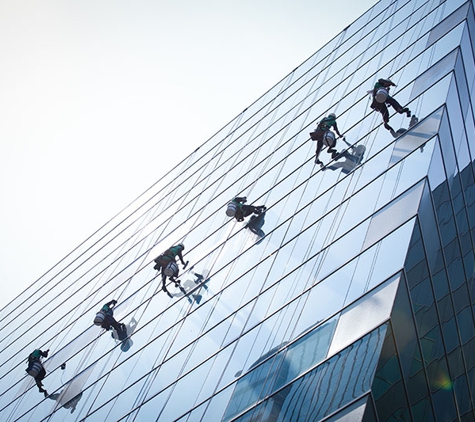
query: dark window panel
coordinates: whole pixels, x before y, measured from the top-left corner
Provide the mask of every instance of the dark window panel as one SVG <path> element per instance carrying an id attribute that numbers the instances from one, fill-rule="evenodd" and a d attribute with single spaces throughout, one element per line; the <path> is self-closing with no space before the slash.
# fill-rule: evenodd
<path id="1" fill-rule="evenodd" d="M 468 292 L 467 285 L 468 284 L 464 283 L 452 293 L 453 300 L 455 308 L 455 313 L 458 314 L 463 310 L 469 307 L 470 305 L 469 295 Z"/>
<path id="2" fill-rule="evenodd" d="M 452 206 L 447 185 L 445 182 L 435 190 L 433 195 L 439 227 L 443 244 L 446 245 L 454 239 L 456 235 L 456 230 Z"/>
<path id="3" fill-rule="evenodd" d="M 451 379 L 455 379 L 465 373 L 465 367 L 461 347 L 456 347 L 455 349 L 448 353 L 448 362 L 450 374 Z"/>
<path id="4" fill-rule="evenodd" d="M 456 378 L 453 383 L 453 388 L 455 393 L 457 404 L 459 414 L 468 414 L 472 413 L 475 407 L 472 396 L 471 396 L 466 374 L 462 374 Z"/>
<path id="5" fill-rule="evenodd" d="M 439 315 L 441 322 L 445 322 L 447 321 L 454 316 L 454 308 L 452 302 L 452 295 L 448 294 L 444 296 L 444 297 L 437 301 L 437 304 Z"/>
<path id="6" fill-rule="evenodd" d="M 420 337 L 420 341 L 422 354 L 426 368 L 435 361 L 443 356 L 445 352 L 443 345 L 442 338 L 441 330 L 439 326 L 435 326 L 431 331 Z"/>
<path id="7" fill-rule="evenodd" d="M 434 274 L 432 278 L 435 295 L 436 298 L 440 298 L 445 296 L 446 295 L 450 292 L 447 276 L 445 268 Z M 440 255 L 440 259 L 443 261 L 442 255 Z"/>
<path id="8" fill-rule="evenodd" d="M 475 327 L 473 315 L 471 305 L 462 310 L 456 315 L 460 336 L 462 344 L 465 344 L 471 340 L 475 335 Z"/>
<path id="9" fill-rule="evenodd" d="M 431 401 L 428 396 L 420 401 L 411 406 L 411 410 L 413 417 L 413 421 L 421 421 L 430 422 L 436 420 L 434 414 Z"/>
<path id="10" fill-rule="evenodd" d="M 433 403 L 437 420 L 452 420 L 457 417 L 456 407 L 452 387 L 452 383 L 448 375 L 447 367 L 445 363 L 445 359 L 442 360 L 433 364 L 434 368 L 434 377 L 431 377 L 431 386 L 433 390 L 432 396 L 433 400 Z"/>
<path id="11" fill-rule="evenodd" d="M 459 337 L 458 336 L 458 332 L 455 321 L 455 317 L 450 318 L 452 319 L 442 323 L 442 330 L 444 335 L 444 339 L 447 352 L 449 353 L 453 350 L 460 345 Z"/>

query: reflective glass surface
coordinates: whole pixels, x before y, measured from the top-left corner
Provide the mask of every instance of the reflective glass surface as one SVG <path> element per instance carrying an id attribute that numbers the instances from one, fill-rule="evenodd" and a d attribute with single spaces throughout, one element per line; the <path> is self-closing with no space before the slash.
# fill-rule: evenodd
<path id="1" fill-rule="evenodd" d="M 382 0 L 263 95 L 89 237 L 0 312 L 0 416 L 2 420 L 163 420 L 290 420 L 342 420 L 348 417 L 360 420 L 473 420 L 475 387 L 475 117 L 473 112 L 475 23 L 472 0 Z M 336 139 L 335 154 L 325 145 L 315 163 L 317 143 L 309 134 L 332 111 L 345 138 Z M 183 242 L 185 247 L 177 281 L 165 279 L 166 294 L 154 260 L 172 246 Z M 389 93 L 399 104 L 389 105 L 385 128 L 382 113 L 371 108 L 373 87 L 380 77 L 394 81 Z M 50 350 L 44 361 L 46 396 L 39 393 L 34 378 L 26 373 L 28 355 L 36 349 Z M 109 331 L 93 323 L 98 310 L 114 298 L 113 316 L 120 325 Z M 228 202 L 243 196 L 252 207 L 243 222 L 227 215 Z"/>
<path id="2" fill-rule="evenodd" d="M 382 326 L 355 343 L 312 371 L 306 374 L 279 392 L 280 397 L 273 397 L 274 401 L 279 400 L 279 420 L 288 420 L 292 417 L 296 420 L 319 420 L 339 408 L 343 403 L 348 402 L 364 394 L 370 386 L 368 382 L 373 377 L 377 360 L 374 356 L 379 355 L 385 336 L 386 326 Z M 244 421 L 265 420 L 268 414 L 272 414 L 275 404 L 270 399 L 235 420 Z M 331 379 L 339 380 L 332 389 L 323 387 L 332 384 Z M 295 406 L 295 402 L 300 402 L 299 407 Z"/>

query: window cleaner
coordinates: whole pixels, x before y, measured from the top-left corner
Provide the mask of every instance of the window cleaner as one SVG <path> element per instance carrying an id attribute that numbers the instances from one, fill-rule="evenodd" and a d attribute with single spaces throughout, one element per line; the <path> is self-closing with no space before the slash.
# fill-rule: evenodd
<path id="1" fill-rule="evenodd" d="M 394 132 L 393 128 L 389 124 L 389 113 L 387 105 L 393 107 L 396 112 L 400 114 L 406 113 L 407 117 L 411 117 L 411 111 L 406 107 L 403 108 L 394 98 L 389 95 L 389 91 L 391 86 L 397 87 L 391 80 L 381 78 L 375 83 L 373 90 L 367 92 L 372 94 L 373 100 L 370 106 L 373 110 L 380 112 L 382 116 L 385 128 L 390 131 Z"/>
<path id="2" fill-rule="evenodd" d="M 317 141 L 316 151 L 315 164 L 320 164 L 323 168 L 323 163 L 319 160 L 319 156 L 322 149 L 324 145 L 327 146 L 327 152 L 332 155 L 332 160 L 339 154 L 335 148 L 337 139 L 334 132 L 331 129 L 333 128 L 338 136 L 339 138 L 344 136 L 339 132 L 336 121 L 337 118 L 335 113 L 331 113 L 326 117 L 325 117 L 318 123 L 317 127 L 314 131 L 310 133 L 310 136 L 313 141 Z"/>

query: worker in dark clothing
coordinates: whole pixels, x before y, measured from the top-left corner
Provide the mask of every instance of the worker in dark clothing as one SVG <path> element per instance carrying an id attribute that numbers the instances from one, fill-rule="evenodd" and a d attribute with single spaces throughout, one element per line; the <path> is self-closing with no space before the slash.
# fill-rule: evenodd
<path id="1" fill-rule="evenodd" d="M 126 335 L 126 329 L 125 324 L 117 322 L 113 316 L 113 309 L 117 303 L 116 299 L 104 304 L 101 309 L 96 315 L 94 320 L 94 324 L 103 328 L 106 330 L 111 330 L 111 328 L 115 329 L 117 333 L 120 340 L 125 339 Z"/>
<path id="2" fill-rule="evenodd" d="M 28 357 L 28 367 L 26 372 L 34 378 L 37 385 L 40 393 L 43 393 L 46 398 L 48 395 L 47 391 L 43 387 L 42 380 L 46 377 L 46 372 L 42 363 L 41 359 L 48 357 L 49 350 L 43 351 L 39 349 L 35 349 Z"/>
<path id="3" fill-rule="evenodd" d="M 168 277 L 170 281 L 174 282 L 176 287 L 180 287 L 180 280 L 177 279 L 179 272 L 178 266 L 176 263 L 176 257 L 178 257 L 183 266 L 183 269 L 185 269 L 188 263 L 184 261 L 182 253 L 185 248 L 183 244 L 179 244 L 169 248 L 154 260 L 155 264 L 154 269 L 161 272 L 162 282 L 162 290 L 166 292 L 170 297 L 173 297 L 168 291 L 166 287 L 166 278 Z"/>
<path id="4" fill-rule="evenodd" d="M 315 131 L 311 132 L 310 136 L 312 140 L 317 141 L 316 154 L 315 163 L 323 166 L 323 163 L 319 160 L 319 156 L 322 149 L 325 144 L 328 147 L 327 152 L 332 154 L 332 160 L 338 155 L 336 148 L 335 150 L 336 143 L 336 139 L 335 134 L 330 130 L 333 128 L 338 136 L 342 137 L 338 129 L 336 121 L 336 116 L 334 113 L 330 113 L 327 117 L 325 117 L 319 122 Z"/>
<path id="5" fill-rule="evenodd" d="M 227 205 L 226 215 L 230 217 L 234 217 L 238 222 L 242 222 L 247 217 L 253 214 L 257 215 L 257 216 L 266 211 L 266 206 L 260 206 L 246 205 L 247 199 L 246 197 L 236 197 Z"/>
<path id="6" fill-rule="evenodd" d="M 407 117 L 411 117 L 411 111 L 406 107 L 403 108 L 394 98 L 389 95 L 389 90 L 391 86 L 396 86 L 391 80 L 387 79 L 379 79 L 374 86 L 372 92 L 372 96 L 373 100 L 370 107 L 375 110 L 381 113 L 383 120 L 385 128 L 390 131 L 394 132 L 393 128 L 388 124 L 389 120 L 389 112 L 387 106 L 388 105 L 394 108 L 397 113 L 402 114 L 406 113 Z"/>

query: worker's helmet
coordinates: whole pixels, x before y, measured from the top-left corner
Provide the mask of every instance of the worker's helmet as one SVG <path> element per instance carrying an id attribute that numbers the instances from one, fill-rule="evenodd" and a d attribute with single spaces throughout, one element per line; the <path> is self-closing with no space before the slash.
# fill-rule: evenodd
<path id="1" fill-rule="evenodd" d="M 176 245 L 182 249 L 180 250 L 184 250 L 185 248 L 183 243 L 179 243 L 181 244 Z"/>
<path id="2" fill-rule="evenodd" d="M 335 113 L 331 113 L 327 116 L 333 119 L 336 119 L 337 117 Z"/>

